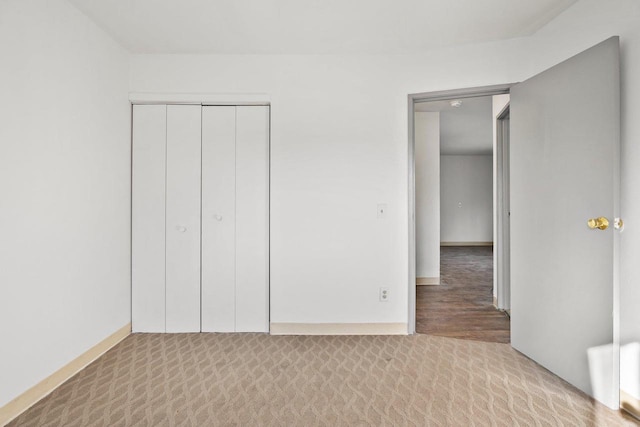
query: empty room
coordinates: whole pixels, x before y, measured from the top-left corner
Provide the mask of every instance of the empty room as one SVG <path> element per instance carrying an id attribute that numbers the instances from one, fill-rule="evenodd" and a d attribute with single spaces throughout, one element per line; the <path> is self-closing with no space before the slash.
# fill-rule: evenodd
<path id="1" fill-rule="evenodd" d="M 635 0 L 459 0 L 342 1 L 282 0 L 0 0 L 0 405 L 0 426 L 429 425 L 553 425 L 616 426 L 640 424 L 640 235 L 640 200 L 636 195 L 640 171 L 640 3 Z M 439 189 L 440 153 L 419 154 L 416 116 L 424 102 L 468 101 L 480 97 L 509 100 L 489 112 L 494 155 L 483 159 L 482 203 L 493 207 L 492 218 L 470 215 L 469 225 L 480 237 L 450 236 L 445 242 L 493 244 L 493 287 L 487 282 L 486 303 L 511 312 L 504 340 L 466 339 L 464 330 L 453 336 L 420 333 L 421 312 L 418 278 L 430 278 L 430 288 L 444 288 L 437 271 L 420 270 L 417 256 L 440 257 L 440 234 L 434 233 L 417 249 L 421 226 L 415 215 L 426 207 L 449 220 L 456 216 L 457 203 L 440 210 L 440 194 L 417 198 L 420 182 Z M 477 196 L 475 181 L 459 188 L 471 201 Z M 465 165 L 450 177 L 475 174 Z"/>

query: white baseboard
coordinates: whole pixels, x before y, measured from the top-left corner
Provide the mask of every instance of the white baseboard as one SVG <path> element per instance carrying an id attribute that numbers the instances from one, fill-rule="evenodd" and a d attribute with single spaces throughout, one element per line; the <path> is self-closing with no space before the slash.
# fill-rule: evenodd
<path id="1" fill-rule="evenodd" d="M 417 277 L 416 280 L 416 285 L 440 285 L 440 278 L 438 277 Z"/>
<path id="2" fill-rule="evenodd" d="M 459 246 L 493 246 L 493 242 L 480 242 L 477 241 L 473 242 L 440 242 L 440 246 L 450 247 Z"/>
<path id="3" fill-rule="evenodd" d="M 621 408 L 630 414 L 639 419 L 640 419 L 640 400 L 628 393 L 623 390 L 620 390 L 620 404 Z"/>
<path id="4" fill-rule="evenodd" d="M 408 335 L 408 327 L 407 323 L 280 323 L 276 322 L 270 324 L 270 334 L 273 335 Z"/>
<path id="5" fill-rule="evenodd" d="M 0 426 L 4 426 L 50 393 L 66 381 L 105 353 L 129 335 L 131 334 L 131 323 L 128 323 L 108 337 L 91 348 L 63 367 L 12 400 L 0 408 Z"/>

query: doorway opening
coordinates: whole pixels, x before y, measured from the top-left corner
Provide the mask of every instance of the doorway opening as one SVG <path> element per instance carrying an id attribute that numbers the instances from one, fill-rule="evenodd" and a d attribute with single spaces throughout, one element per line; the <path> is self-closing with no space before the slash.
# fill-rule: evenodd
<path id="1" fill-rule="evenodd" d="M 510 99 L 509 162 L 509 205 L 511 304 L 511 344 L 513 348 L 612 409 L 618 409 L 620 402 L 620 323 L 619 278 L 620 232 L 623 225 L 620 216 L 620 40 L 614 36 L 511 87 L 477 89 L 414 95 L 409 96 L 409 195 L 410 259 L 409 314 L 410 332 L 415 332 L 415 164 L 414 112 L 416 101 L 459 98 L 510 93 Z M 613 228 L 609 227 L 607 217 L 612 218 Z"/>
<path id="2" fill-rule="evenodd" d="M 508 279 L 508 255 L 508 220 L 502 212 L 508 212 L 508 167 L 508 115 L 509 85 L 409 95 L 409 176 L 410 272 L 409 318 L 410 332 L 497 342 L 510 342 L 509 319 L 505 310 L 509 310 Z"/>

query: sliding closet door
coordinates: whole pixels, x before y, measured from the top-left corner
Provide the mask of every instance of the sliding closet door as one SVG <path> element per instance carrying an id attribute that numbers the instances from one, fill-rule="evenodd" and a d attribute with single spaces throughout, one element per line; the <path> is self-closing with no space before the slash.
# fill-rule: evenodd
<path id="1" fill-rule="evenodd" d="M 236 111 L 236 332 L 269 332 L 269 309 L 268 230 L 269 182 L 269 106 L 237 106 Z"/>
<path id="2" fill-rule="evenodd" d="M 202 109 L 202 268 L 202 332 L 235 332 L 235 311 L 236 299 L 235 290 L 236 258 L 235 235 L 235 208 L 236 126 L 235 122 L 236 106 L 207 106 Z"/>
<path id="3" fill-rule="evenodd" d="M 132 184 L 132 332 L 165 332 L 165 191 L 166 105 L 134 105 L 133 110 Z"/>
<path id="4" fill-rule="evenodd" d="M 200 332 L 200 213 L 201 159 L 201 107 L 197 105 L 169 105 L 167 109 L 166 206 L 166 332 Z"/>

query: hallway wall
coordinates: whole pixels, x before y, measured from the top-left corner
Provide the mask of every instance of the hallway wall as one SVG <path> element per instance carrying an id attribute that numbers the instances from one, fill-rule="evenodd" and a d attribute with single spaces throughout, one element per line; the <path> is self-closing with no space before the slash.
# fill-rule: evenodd
<path id="1" fill-rule="evenodd" d="M 470 243 L 493 242 L 493 155 L 442 155 L 440 159 L 441 226 L 440 241 L 444 243 Z"/>
<path id="2" fill-rule="evenodd" d="M 415 128 L 415 183 L 416 193 L 415 197 L 416 215 L 416 278 L 439 278 L 440 274 L 440 124 L 440 112 L 416 112 L 414 124 Z"/>

